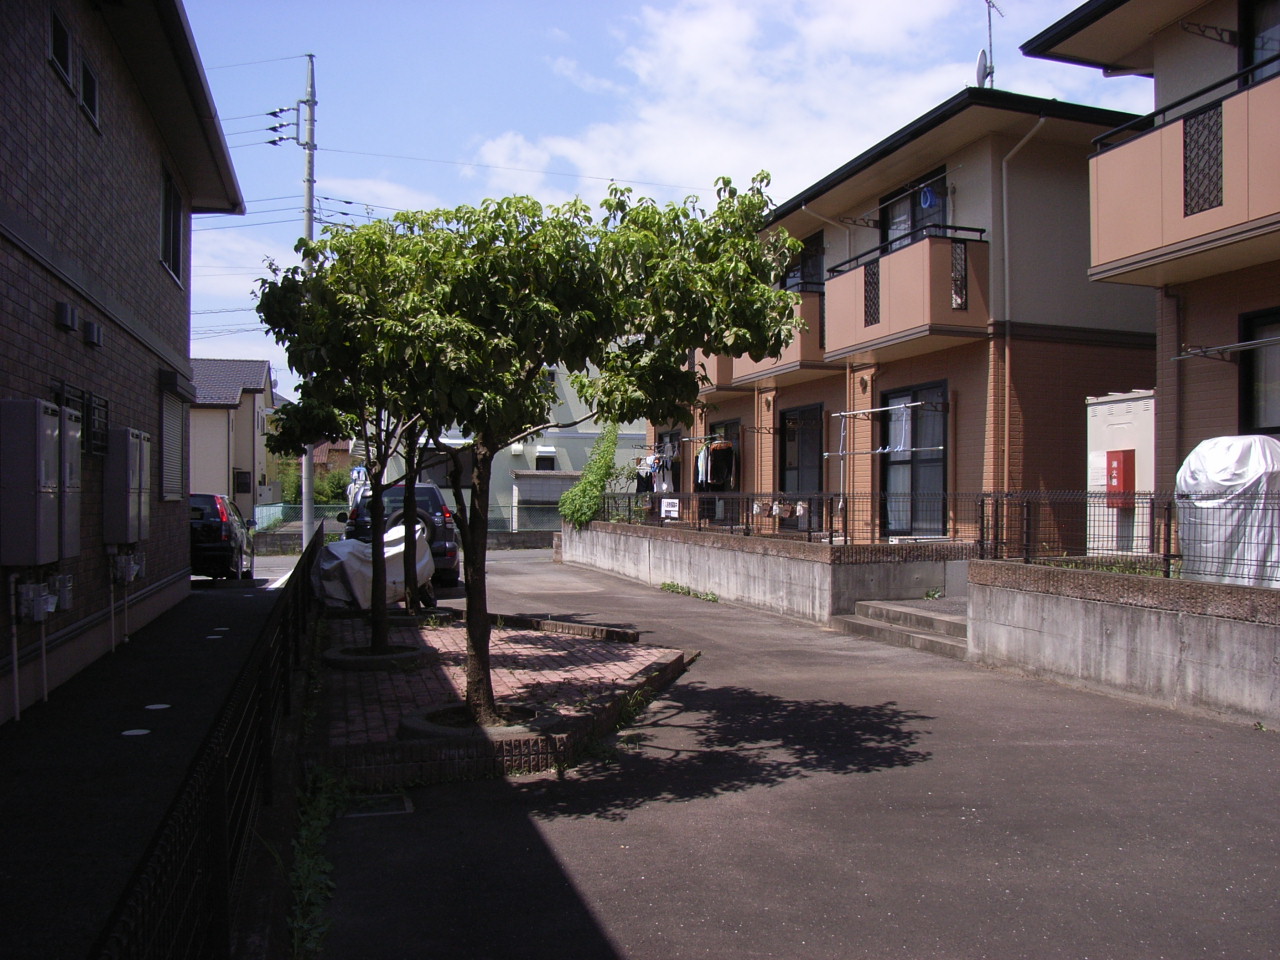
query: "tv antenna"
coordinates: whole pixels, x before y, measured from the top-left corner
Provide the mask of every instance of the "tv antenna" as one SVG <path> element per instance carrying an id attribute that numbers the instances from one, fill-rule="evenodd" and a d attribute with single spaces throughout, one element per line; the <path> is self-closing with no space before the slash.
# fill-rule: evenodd
<path id="1" fill-rule="evenodd" d="M 994 86 L 994 66 L 992 20 L 992 9 L 1003 18 L 1004 14 L 994 0 L 984 0 L 987 8 L 988 43 L 987 48 L 979 52 L 976 69 L 976 83 L 977 87 Z"/>

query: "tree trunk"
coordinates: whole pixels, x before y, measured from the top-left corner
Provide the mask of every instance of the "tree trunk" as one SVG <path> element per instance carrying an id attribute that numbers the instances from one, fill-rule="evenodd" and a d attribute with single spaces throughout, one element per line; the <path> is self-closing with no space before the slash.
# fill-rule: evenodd
<path id="1" fill-rule="evenodd" d="M 486 563 L 489 495 L 492 469 L 492 453 L 476 446 L 469 508 L 459 520 L 459 530 L 463 540 L 463 561 L 465 584 L 467 640 L 466 685 L 466 701 L 474 718 L 481 724 L 491 724 L 498 721 L 492 682 L 490 658 L 490 619 L 487 607 Z"/>
<path id="2" fill-rule="evenodd" d="M 383 483 L 381 475 L 375 478 L 371 476 L 370 518 L 372 539 L 371 578 L 370 637 L 371 653 L 376 654 L 390 653 L 389 628 L 386 605 L 386 586 L 385 535 L 384 531 L 386 518 L 383 497 Z"/>
<path id="3" fill-rule="evenodd" d="M 405 588 L 405 607 L 410 612 L 416 612 L 423 609 L 417 577 L 417 546 L 415 534 L 419 518 L 417 509 L 416 484 L 419 466 L 418 437 L 409 437 L 406 441 L 404 456 L 406 465 L 405 484 L 405 494 L 403 502 L 403 511 L 405 527 L 407 533 L 403 557 L 403 568 Z"/>

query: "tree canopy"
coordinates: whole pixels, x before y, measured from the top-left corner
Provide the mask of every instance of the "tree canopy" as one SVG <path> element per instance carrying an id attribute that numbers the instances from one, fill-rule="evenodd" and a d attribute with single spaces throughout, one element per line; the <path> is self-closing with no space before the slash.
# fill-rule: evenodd
<path id="1" fill-rule="evenodd" d="M 453 209 L 403 213 L 362 226 L 328 228 L 320 240 L 297 247 L 310 266 L 274 271 L 260 286 L 259 314 L 286 348 L 291 367 L 305 378 L 290 440 L 297 442 L 306 429 L 319 430 L 313 440 L 356 420 L 380 448 L 369 450 L 370 474 L 407 432 L 437 442 L 449 430 L 468 437 L 475 458 L 467 503 L 456 456 L 451 473 L 464 556 L 468 637 L 467 699 L 476 715 L 487 722 L 495 713 L 488 661 L 489 619 L 484 575 L 493 456 L 507 446 L 548 429 L 556 397 L 544 371 L 555 366 L 569 370 L 572 385 L 600 420 L 690 421 L 703 374 L 690 361 L 694 350 L 760 359 L 780 354 L 795 330 L 794 297 L 778 287 L 799 245 L 780 231 L 766 232 L 768 175 L 760 174 L 741 192 L 726 178 L 717 182 L 717 204 L 707 211 L 693 197 L 678 205 L 633 199 L 629 188 L 612 186 L 597 219 L 580 199 L 549 208 L 528 197 L 511 197 Z"/>

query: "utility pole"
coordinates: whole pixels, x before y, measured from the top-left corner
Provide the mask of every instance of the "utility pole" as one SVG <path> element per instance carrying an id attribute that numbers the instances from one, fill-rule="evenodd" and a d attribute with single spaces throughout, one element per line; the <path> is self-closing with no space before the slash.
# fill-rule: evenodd
<path id="1" fill-rule="evenodd" d="M 304 188 L 306 209 L 304 216 L 304 237 L 309 242 L 314 239 L 315 151 L 315 112 L 316 104 L 314 54 L 307 54 L 308 74 L 305 98 L 298 106 L 306 106 L 303 146 L 305 161 Z M 304 551 L 313 536 L 314 518 L 314 478 L 313 445 L 307 444 L 304 451 L 304 457 L 300 472 L 302 508 L 302 544 Z"/>

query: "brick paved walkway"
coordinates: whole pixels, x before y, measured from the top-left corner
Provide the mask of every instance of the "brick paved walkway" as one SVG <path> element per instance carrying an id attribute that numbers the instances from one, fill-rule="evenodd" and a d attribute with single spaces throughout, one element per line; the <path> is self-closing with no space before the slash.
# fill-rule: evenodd
<path id="1" fill-rule="evenodd" d="M 552 710 L 566 717 L 587 713 L 592 705 L 634 687 L 634 677 L 673 655 L 671 649 L 543 630 L 493 626 L 491 634 L 491 664 L 495 696 L 499 703 L 538 704 L 543 715 Z M 394 742 L 402 715 L 421 715 L 433 708 L 462 701 L 465 685 L 466 636 L 463 622 L 428 627 L 411 621 L 391 622 L 389 640 L 392 645 L 421 645 L 436 652 L 423 667 L 370 672 L 324 671 L 329 745 L 335 747 Z M 359 620 L 330 620 L 328 624 L 335 648 L 368 645 L 367 625 Z"/>

